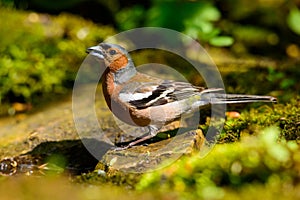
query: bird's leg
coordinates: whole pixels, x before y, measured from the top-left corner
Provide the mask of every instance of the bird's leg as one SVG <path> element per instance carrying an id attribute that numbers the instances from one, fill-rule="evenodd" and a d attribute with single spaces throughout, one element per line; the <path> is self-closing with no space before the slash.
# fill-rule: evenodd
<path id="1" fill-rule="evenodd" d="M 139 139 L 129 143 L 127 146 L 123 147 L 118 147 L 114 149 L 116 150 L 122 150 L 130 148 L 133 146 L 137 145 L 138 144 L 154 137 L 157 135 L 159 129 L 158 127 L 153 125 L 149 125 L 148 127 L 149 131 L 149 134 Z"/>

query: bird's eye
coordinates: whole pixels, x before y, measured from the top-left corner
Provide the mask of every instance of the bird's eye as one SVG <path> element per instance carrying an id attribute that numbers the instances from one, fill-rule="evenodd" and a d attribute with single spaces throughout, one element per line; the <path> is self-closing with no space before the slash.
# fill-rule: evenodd
<path id="1" fill-rule="evenodd" d="M 109 53 L 111 55 L 115 55 L 117 52 L 114 50 L 110 50 Z"/>

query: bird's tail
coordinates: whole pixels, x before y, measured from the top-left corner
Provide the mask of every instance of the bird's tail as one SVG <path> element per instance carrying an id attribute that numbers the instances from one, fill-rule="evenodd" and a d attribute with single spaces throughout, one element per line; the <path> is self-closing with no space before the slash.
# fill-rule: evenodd
<path id="1" fill-rule="evenodd" d="M 276 103 L 277 101 L 278 100 L 274 97 L 270 96 L 250 95 L 234 94 L 230 94 L 214 93 L 214 94 L 210 96 L 210 103 L 213 104 L 233 104 L 242 103 L 261 102 L 269 102 Z"/>

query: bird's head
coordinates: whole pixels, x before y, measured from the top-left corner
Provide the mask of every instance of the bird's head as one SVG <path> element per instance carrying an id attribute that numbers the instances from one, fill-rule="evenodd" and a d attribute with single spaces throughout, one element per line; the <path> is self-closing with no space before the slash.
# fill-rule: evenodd
<path id="1" fill-rule="evenodd" d="M 100 43 L 100 44 L 96 46 L 90 47 L 87 49 L 87 53 L 96 57 L 104 60 L 106 66 L 113 72 L 115 72 L 121 69 L 126 67 L 131 61 L 130 55 L 128 53 L 124 48 L 118 45 L 114 44 L 104 43 Z"/>

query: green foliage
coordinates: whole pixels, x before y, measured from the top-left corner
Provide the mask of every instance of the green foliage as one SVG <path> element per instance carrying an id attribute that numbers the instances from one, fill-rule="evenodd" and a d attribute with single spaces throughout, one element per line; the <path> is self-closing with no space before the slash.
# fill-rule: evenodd
<path id="1" fill-rule="evenodd" d="M 116 13 L 116 19 L 118 27 L 121 30 L 127 30 L 135 28 L 140 26 L 141 24 L 142 26 L 142 22 L 144 19 L 145 10 L 142 6 L 136 5 L 130 8 L 125 8 L 120 11 L 121 12 Z"/>
<path id="2" fill-rule="evenodd" d="M 218 36 L 211 38 L 209 41 L 210 44 L 216 46 L 229 46 L 233 44 L 234 40 L 232 37 L 226 36 L 219 36 L 217 37 Z"/>
<path id="3" fill-rule="evenodd" d="M 296 7 L 295 7 L 291 9 L 287 17 L 287 23 L 290 29 L 299 35 L 300 35 L 300 22 L 299 24 L 300 18 L 300 10 Z"/>
<path id="4" fill-rule="evenodd" d="M 263 194 L 270 193 L 275 188 L 280 189 L 284 185 L 289 185 L 292 189 L 299 178 L 298 169 L 300 165 L 299 148 L 295 141 L 291 141 L 287 142 L 282 140 L 278 143 L 279 129 L 275 127 L 269 127 L 260 132 L 259 137 L 248 137 L 237 143 L 217 145 L 214 148 L 208 155 L 202 158 L 197 154 L 191 157 L 187 157 L 168 167 L 160 171 L 145 174 L 135 188 L 143 191 L 148 190 L 152 191 L 153 188 L 161 193 L 175 193 L 182 199 L 222 199 L 234 191 L 243 191 L 245 187 L 249 189 L 249 193 L 244 194 L 254 197 L 251 195 L 262 195 L 254 192 L 256 187 L 265 187 Z"/>
<path id="5" fill-rule="evenodd" d="M 255 54 L 263 55 L 275 58 L 284 58 L 287 54 L 286 49 L 291 44 L 295 44 L 299 46 L 299 40 L 292 31 L 299 34 L 299 11 L 297 8 L 297 3 L 294 1 L 284 1 L 272 0 L 266 1 L 254 0 L 250 1 L 246 0 L 224 0 L 218 4 L 223 17 L 219 23 L 219 27 L 223 30 L 224 34 L 232 35 L 236 42 L 232 46 L 231 50 L 239 55 L 243 54 L 246 55 L 250 53 Z M 296 55 L 295 57 L 300 57 Z"/>
<path id="6" fill-rule="evenodd" d="M 236 39 L 248 45 L 266 45 L 268 42 L 268 38 L 272 37 L 272 36 L 274 33 L 263 27 L 247 25 L 248 26 L 242 26 L 236 25 L 232 31 L 232 33 Z"/>
<path id="7" fill-rule="evenodd" d="M 297 81 L 295 77 L 289 77 L 289 74 L 287 74 L 288 72 L 281 71 L 277 71 L 272 68 L 269 68 L 269 73 L 267 77 L 268 81 L 280 83 L 279 84 L 280 89 L 286 90 L 292 88 L 295 84 L 296 86 Z"/>
<path id="8" fill-rule="evenodd" d="M 116 15 L 116 19 L 118 26 L 121 30 L 125 30 L 138 27 L 143 25 L 148 26 L 161 27 L 173 29 L 184 33 L 203 42 L 216 46 L 230 46 L 233 42 L 233 38 L 226 36 L 219 36 L 221 31 L 215 24 L 215 22 L 219 21 L 221 17 L 221 13 L 213 4 L 208 1 L 193 2 L 179 1 L 174 0 L 168 1 L 157 1 L 153 0 L 151 6 L 148 10 L 141 6 L 136 5 L 132 7 L 123 9 Z"/>
<path id="9" fill-rule="evenodd" d="M 88 46 L 96 44 L 103 40 L 105 37 L 114 33 L 113 29 L 109 27 L 98 27 L 92 23 L 81 18 L 66 14 L 62 14 L 56 17 L 51 17 L 45 14 L 30 13 L 17 11 L 9 9 L 0 8 L 1 27 L 0 38 L 1 36 L 0 45 L 0 103 L 20 101 L 31 102 L 40 98 L 47 94 L 57 94 L 64 93 L 66 89 L 71 87 L 78 68 L 86 55 L 85 50 Z"/>

